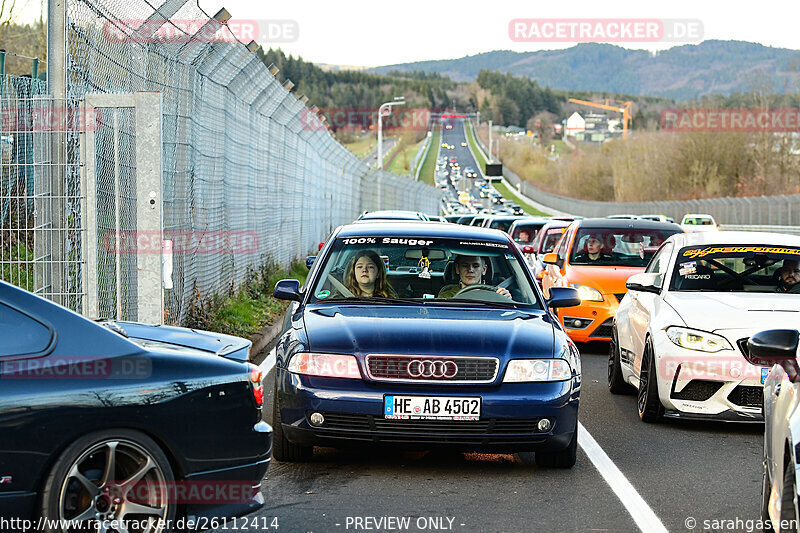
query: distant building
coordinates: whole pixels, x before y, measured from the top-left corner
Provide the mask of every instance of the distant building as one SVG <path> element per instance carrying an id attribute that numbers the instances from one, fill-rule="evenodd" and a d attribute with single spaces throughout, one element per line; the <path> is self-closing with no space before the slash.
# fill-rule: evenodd
<path id="1" fill-rule="evenodd" d="M 608 116 L 605 114 L 597 114 L 591 113 L 584 116 L 585 123 L 585 130 L 600 131 L 609 131 Z"/>
<path id="2" fill-rule="evenodd" d="M 573 135 L 584 132 L 586 129 L 586 121 L 578 112 L 574 112 L 566 121 L 566 135 Z"/>

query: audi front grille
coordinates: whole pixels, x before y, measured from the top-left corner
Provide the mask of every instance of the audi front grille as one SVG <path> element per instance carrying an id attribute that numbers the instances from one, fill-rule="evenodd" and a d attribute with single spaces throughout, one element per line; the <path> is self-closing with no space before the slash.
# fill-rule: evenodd
<path id="1" fill-rule="evenodd" d="M 382 381 L 420 383 L 446 383 L 463 384 L 468 383 L 477 384 L 494 382 L 497 376 L 499 365 L 499 359 L 494 357 L 401 356 L 397 355 L 382 355 L 370 354 L 366 358 L 368 377 L 373 380 Z"/>

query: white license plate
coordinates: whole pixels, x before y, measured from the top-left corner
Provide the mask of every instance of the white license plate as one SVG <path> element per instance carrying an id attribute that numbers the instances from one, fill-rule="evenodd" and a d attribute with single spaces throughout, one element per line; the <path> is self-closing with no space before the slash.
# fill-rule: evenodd
<path id="1" fill-rule="evenodd" d="M 481 403 L 481 397 L 463 397 L 413 396 L 384 395 L 384 418 L 389 419 L 419 419 L 476 421 L 480 419 Z"/>
<path id="2" fill-rule="evenodd" d="M 770 371 L 770 368 L 761 368 L 761 383 L 764 384 Z"/>

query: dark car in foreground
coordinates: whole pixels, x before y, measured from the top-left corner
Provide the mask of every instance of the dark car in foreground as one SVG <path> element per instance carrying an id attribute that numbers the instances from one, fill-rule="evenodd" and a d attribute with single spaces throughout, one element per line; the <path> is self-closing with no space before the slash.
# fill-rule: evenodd
<path id="1" fill-rule="evenodd" d="M 766 524 L 763 531 L 798 531 L 799 505 L 798 483 L 800 448 L 800 409 L 800 364 L 798 360 L 800 333 L 797 329 L 771 329 L 756 333 L 747 340 L 743 353 L 750 364 L 761 367 L 764 385 L 763 395 L 764 439 L 761 502 L 761 519 Z"/>
<path id="2" fill-rule="evenodd" d="M 74 520 L 76 525 L 63 529 L 135 531 L 172 529 L 180 518 L 187 529 L 208 528 L 208 519 L 245 514 L 264 505 L 260 485 L 270 462 L 273 429 L 261 419 L 262 386 L 260 369 L 246 362 L 251 342 L 236 337 L 174 327 L 122 323 L 105 326 L 25 291 L 0 281 L 0 513 L 3 518 Z"/>
<path id="3" fill-rule="evenodd" d="M 278 345 L 273 423 L 275 430 L 274 457 L 281 461 L 310 460 L 314 446 L 348 447 L 381 445 L 427 449 L 443 446 L 457 450 L 501 453 L 534 452 L 537 465 L 570 468 L 575 462 L 581 371 L 579 351 L 566 335 L 550 308 L 580 304 L 575 289 L 559 288 L 545 301 L 516 245 L 506 233 L 489 229 L 429 223 L 357 223 L 336 229 L 314 264 L 303 290 L 295 279 L 277 282 L 274 296 L 293 301 Z M 362 289 L 375 294 L 379 285 L 382 296 L 365 296 Z M 372 275 L 372 289 L 366 281 Z"/>

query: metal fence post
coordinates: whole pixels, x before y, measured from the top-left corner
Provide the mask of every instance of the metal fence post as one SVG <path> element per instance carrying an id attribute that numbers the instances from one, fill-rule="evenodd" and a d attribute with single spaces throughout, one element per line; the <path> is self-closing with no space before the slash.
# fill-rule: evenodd
<path id="1" fill-rule="evenodd" d="M 62 233 L 67 227 L 65 216 L 66 208 L 66 138 L 66 132 L 55 131 L 50 134 L 52 144 L 49 176 L 51 181 L 50 185 L 52 226 L 50 230 L 54 237 L 48 240 L 52 245 L 50 252 L 50 292 L 54 301 L 61 304 L 66 302 L 65 272 L 66 268 L 64 239 Z M 66 84 L 66 25 L 67 13 L 66 0 L 48 0 L 47 49 L 47 77 L 48 93 L 53 100 L 52 105 L 56 106 L 55 113 L 66 108 L 67 89 Z"/>
<path id="2" fill-rule="evenodd" d="M 163 300 L 164 302 L 162 266 L 163 232 L 162 209 L 163 202 L 162 185 L 162 95 L 158 92 L 139 92 L 135 94 L 136 104 L 136 166 L 137 170 L 136 205 L 137 233 L 147 235 L 150 240 L 157 238 L 160 245 L 157 253 L 150 249 L 147 254 L 137 250 L 138 321 L 160 324 L 164 323 Z"/>

